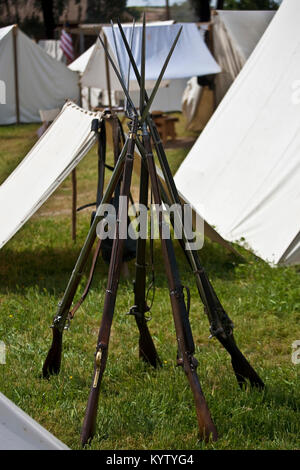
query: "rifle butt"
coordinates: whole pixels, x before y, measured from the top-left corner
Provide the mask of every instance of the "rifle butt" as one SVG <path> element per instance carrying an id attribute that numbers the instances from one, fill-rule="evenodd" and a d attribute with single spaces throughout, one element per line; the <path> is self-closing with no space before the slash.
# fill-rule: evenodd
<path id="1" fill-rule="evenodd" d="M 104 349 L 100 349 L 100 347 L 96 353 L 94 372 L 93 377 L 93 381 L 91 386 L 86 410 L 81 433 L 81 443 L 83 447 L 90 443 L 95 434 L 96 429 L 96 425 L 100 388 L 104 372 L 106 365 L 108 353 L 106 346 Z"/>
<path id="2" fill-rule="evenodd" d="M 52 375 L 58 374 L 60 370 L 62 351 L 62 339 L 63 333 L 55 327 L 53 329 L 53 337 L 51 346 L 48 353 L 42 369 L 43 378 L 48 378 Z"/>
<path id="3" fill-rule="evenodd" d="M 249 382 L 251 387 L 255 387 L 262 390 L 265 386 L 264 383 L 256 372 L 252 367 L 245 357 L 241 354 L 240 358 L 232 357 L 231 360 L 232 366 L 237 379 L 238 384 L 242 390 L 247 384 L 247 379 Z"/>
<path id="4" fill-rule="evenodd" d="M 81 436 L 81 443 L 83 447 L 90 443 L 95 434 L 96 428 L 96 424 L 98 407 L 99 391 L 99 387 L 95 388 L 91 388 L 85 415 L 82 427 Z"/>
<path id="5" fill-rule="evenodd" d="M 139 327 L 140 336 L 139 337 L 139 357 L 146 362 L 150 363 L 154 368 L 161 366 L 161 362 L 157 352 L 148 328 L 145 322 L 145 324 Z"/>
<path id="6" fill-rule="evenodd" d="M 187 373 L 188 380 L 189 380 L 194 397 L 198 424 L 199 430 L 199 435 L 200 439 L 207 443 L 212 441 L 214 442 L 218 440 L 218 435 L 217 430 L 212 420 L 210 412 L 207 404 L 202 390 L 200 384 L 198 377 L 195 370 L 190 369 Z"/>
<path id="7" fill-rule="evenodd" d="M 266 386 L 259 376 L 239 349 L 236 344 L 233 335 L 229 339 L 228 335 L 225 340 L 222 336 L 217 336 L 217 337 L 221 343 L 231 356 L 231 361 L 234 372 L 239 386 L 242 390 L 246 386 L 248 380 L 251 387 L 255 387 L 259 389 L 262 389 Z"/>

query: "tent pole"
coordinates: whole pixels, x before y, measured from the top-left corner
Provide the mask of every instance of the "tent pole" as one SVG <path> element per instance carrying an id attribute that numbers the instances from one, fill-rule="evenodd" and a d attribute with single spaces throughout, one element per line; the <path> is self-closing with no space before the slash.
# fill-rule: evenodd
<path id="1" fill-rule="evenodd" d="M 75 243 L 76 239 L 76 233 L 77 219 L 77 215 L 76 211 L 77 207 L 77 186 L 76 167 L 72 172 L 72 239 Z"/>
<path id="2" fill-rule="evenodd" d="M 19 89 L 18 72 L 17 51 L 17 40 L 18 26 L 14 24 L 13 31 L 13 46 L 14 64 L 15 90 L 16 110 L 16 123 L 19 124 L 20 122 L 20 116 L 19 95 Z"/>
<path id="3" fill-rule="evenodd" d="M 107 55 L 105 53 L 105 61 L 106 75 L 107 91 L 108 95 L 108 99 L 109 109 L 112 110 L 111 93 L 111 88 L 110 75 L 108 59 Z M 106 35 L 104 33 L 104 43 L 107 49 L 107 47 L 108 47 Z"/>

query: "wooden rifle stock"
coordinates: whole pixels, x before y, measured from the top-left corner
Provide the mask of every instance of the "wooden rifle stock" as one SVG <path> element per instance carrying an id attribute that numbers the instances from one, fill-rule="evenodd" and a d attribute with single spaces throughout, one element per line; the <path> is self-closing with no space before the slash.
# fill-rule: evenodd
<path id="1" fill-rule="evenodd" d="M 247 380 L 249 380 L 251 386 L 261 389 L 265 387 L 264 383 L 248 361 L 236 345 L 235 340 L 233 334 L 229 335 L 222 336 L 224 335 L 215 335 L 219 341 L 228 352 L 230 354 L 232 366 L 239 386 L 242 388 L 247 385 Z"/>
<path id="2" fill-rule="evenodd" d="M 95 434 L 99 398 L 100 388 L 102 380 L 103 374 L 105 370 L 107 360 L 108 352 L 107 345 L 105 348 L 102 344 L 97 347 L 95 358 L 93 381 L 91 386 L 86 410 L 83 424 L 81 434 L 81 442 L 83 446 L 87 445 L 91 440 Z M 114 307 L 112 305 L 112 312 Z"/>
<path id="3" fill-rule="evenodd" d="M 109 268 L 108 279 L 101 322 L 96 349 L 93 380 L 90 392 L 82 429 L 81 438 L 82 445 L 84 446 L 94 437 L 96 423 L 99 395 L 103 374 L 105 370 L 108 353 L 108 348 L 113 317 L 120 275 L 125 239 L 119 237 L 119 232 L 121 220 L 127 220 L 128 206 L 125 215 L 119 208 L 118 219 L 116 224 L 115 239 L 114 238 Z M 132 173 L 134 149 L 137 129 L 137 118 L 133 119 L 130 135 L 128 141 L 128 148 L 126 154 L 124 170 L 121 189 L 121 195 L 127 197 L 127 202 L 129 197 Z"/>
<path id="4" fill-rule="evenodd" d="M 139 354 L 142 359 L 149 363 L 154 367 L 161 364 L 160 360 L 155 347 L 147 325 L 147 320 L 145 316 L 149 309 L 146 302 L 146 239 L 139 237 L 137 241 L 136 267 L 136 271 L 134 287 L 134 299 L 135 305 L 131 308 L 129 313 L 134 314 L 139 331 Z M 148 200 L 149 178 L 148 171 L 143 161 L 141 165 L 140 182 L 140 191 L 139 200 L 140 204 L 147 208 Z"/>
<path id="5" fill-rule="evenodd" d="M 215 442 L 218 437 L 216 428 L 213 422 L 203 393 L 200 384 L 198 376 L 196 371 L 198 363 L 194 356 L 195 348 L 187 310 L 184 299 L 183 290 L 180 279 L 174 250 L 171 238 L 164 238 L 162 235 L 163 226 L 165 222 L 162 212 L 159 212 L 159 226 L 164 263 L 169 286 L 172 309 L 177 339 L 179 355 L 179 364 L 182 365 L 192 390 L 194 397 L 200 437 L 207 442 L 211 439 Z M 155 205 L 156 203 L 160 208 L 162 203 L 159 187 L 158 177 L 156 172 L 153 154 L 152 153 L 150 137 L 145 128 L 144 130 L 143 137 L 143 144 L 145 149 Z"/>
<path id="6" fill-rule="evenodd" d="M 53 327 L 53 334 L 52 343 L 46 358 L 43 366 L 42 373 L 44 378 L 49 378 L 49 376 L 54 374 L 58 374 L 60 370 L 62 350 L 62 339 L 63 333 L 57 328 Z"/>
<path id="7" fill-rule="evenodd" d="M 60 370 L 62 350 L 62 343 L 63 333 L 72 303 L 73 299 L 82 276 L 83 267 L 85 266 L 91 249 L 96 237 L 96 231 L 89 239 L 87 248 L 85 248 L 80 264 L 80 269 L 77 270 L 77 274 L 74 269 L 63 299 L 59 304 L 58 310 L 52 324 L 53 334 L 52 343 L 43 366 L 42 373 L 44 378 L 49 378 L 50 375 L 54 374 L 58 374 Z"/>
<path id="8" fill-rule="evenodd" d="M 85 267 L 97 235 L 96 230 L 97 224 L 104 217 L 98 214 L 102 204 L 107 204 L 110 200 L 122 173 L 128 145 L 128 138 L 125 142 L 114 171 L 101 202 L 80 253 L 70 278 L 62 300 L 59 305 L 57 313 L 53 321 L 53 337 L 51 346 L 43 366 L 42 374 L 44 378 L 48 378 L 51 374 L 55 374 L 59 373 L 61 360 L 62 346 L 62 339 L 64 328 L 68 318 L 70 308 Z"/>
<path id="9" fill-rule="evenodd" d="M 145 293 L 139 284 L 138 280 L 143 278 L 143 274 L 140 273 L 138 274 L 139 268 L 137 265 L 137 274 L 136 281 L 134 285 L 135 303 L 134 307 L 130 311 L 135 317 L 136 323 L 138 327 L 139 333 L 139 356 L 145 361 L 150 363 L 154 368 L 161 364 L 161 362 L 158 355 L 150 333 L 148 328 L 147 321 L 145 314 L 148 310 L 145 300 Z M 141 277 L 139 279 L 138 275 Z"/>
<path id="10" fill-rule="evenodd" d="M 178 239 L 181 245 L 184 253 L 195 275 L 198 291 L 204 305 L 210 324 L 211 335 L 216 337 L 230 355 L 233 369 L 240 387 L 244 387 L 249 379 L 251 385 L 260 388 L 264 388 L 264 384 L 258 375 L 236 345 L 233 334 L 233 324 L 221 304 L 215 292 L 201 263 L 197 252 L 186 247 L 187 240 L 183 231 L 183 239 Z M 171 201 L 164 201 L 170 204 L 176 203 L 181 205 L 181 201 L 175 184 L 170 169 L 158 131 L 152 119 L 148 119 L 148 124 L 154 138 L 154 143 L 159 161 L 161 165 L 170 196 Z M 166 200 L 168 198 L 165 192 Z M 174 227 L 174 221 L 171 220 Z"/>
<path id="11" fill-rule="evenodd" d="M 194 258 L 198 269 L 196 273 L 197 286 L 201 297 L 203 301 L 206 312 L 210 322 L 210 327 L 211 335 L 216 337 L 230 355 L 233 369 L 237 379 L 238 384 L 241 388 L 247 384 L 247 379 L 253 387 L 264 388 L 264 384 L 263 382 L 239 349 L 236 344 L 233 333 L 233 324 L 222 306 L 220 301 L 215 292 L 204 269 L 201 265 L 198 255 L 193 252 Z"/>

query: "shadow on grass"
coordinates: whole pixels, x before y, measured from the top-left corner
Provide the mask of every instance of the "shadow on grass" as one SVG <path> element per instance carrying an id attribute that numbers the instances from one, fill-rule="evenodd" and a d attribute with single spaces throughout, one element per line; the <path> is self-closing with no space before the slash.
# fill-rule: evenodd
<path id="1" fill-rule="evenodd" d="M 27 249 L 18 252 L 11 249 L 5 249 L 0 252 L 0 293 L 15 292 L 21 292 L 31 286 L 35 286 L 42 290 L 46 289 L 51 293 L 64 290 L 71 274 L 80 251 L 80 247 L 76 245 L 71 248 L 49 248 L 33 250 Z M 97 269 L 97 274 L 103 276 L 107 276 L 107 265 L 99 258 Z M 91 263 L 89 261 L 87 271 Z"/>
<path id="2" fill-rule="evenodd" d="M 64 248 L 44 248 L 32 250 L 28 248 L 21 251 L 16 251 L 10 248 L 5 248 L 0 251 L 0 293 L 15 292 L 19 292 L 31 286 L 36 286 L 42 290 L 46 288 L 50 293 L 63 290 L 67 283 L 73 269 L 81 248 L 81 243 Z M 207 242 L 204 247 L 199 253 L 201 261 L 206 269 L 209 276 L 213 278 L 230 279 L 234 279 L 234 268 L 239 262 L 239 258 L 215 244 Z M 165 287 L 167 284 L 159 239 L 156 240 L 154 249 L 155 265 L 155 270 L 158 277 L 162 282 Z M 193 278 L 190 268 L 179 244 L 175 242 L 174 247 L 179 269 L 183 276 L 187 275 Z M 97 283 L 97 278 L 101 277 L 106 279 L 108 267 L 100 255 L 97 265 L 95 275 L 95 280 Z M 130 279 L 134 278 L 135 265 L 134 261 L 129 263 Z M 91 261 L 87 265 L 86 273 L 88 273 Z"/>

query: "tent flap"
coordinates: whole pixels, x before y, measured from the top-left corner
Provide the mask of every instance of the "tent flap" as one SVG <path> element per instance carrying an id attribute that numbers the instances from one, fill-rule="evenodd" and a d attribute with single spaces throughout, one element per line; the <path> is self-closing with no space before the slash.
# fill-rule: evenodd
<path id="1" fill-rule="evenodd" d="M 94 144 L 96 138 L 95 133 L 91 131 L 91 121 L 95 118 L 101 118 L 101 113 L 96 113 L 85 111 L 71 102 L 67 102 L 56 119 L 14 171 L 4 182 L 0 187 L 0 220 L 5 222 L 0 224 L 0 248 L 13 236 L 51 195 L 60 184 L 71 172 Z"/>

